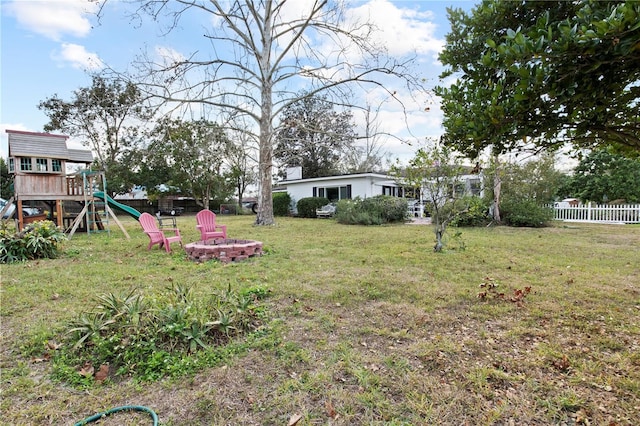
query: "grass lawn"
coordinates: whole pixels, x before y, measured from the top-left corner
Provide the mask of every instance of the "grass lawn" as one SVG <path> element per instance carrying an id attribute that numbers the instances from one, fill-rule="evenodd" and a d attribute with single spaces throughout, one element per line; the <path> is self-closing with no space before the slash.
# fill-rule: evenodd
<path id="1" fill-rule="evenodd" d="M 198 264 L 187 260 L 177 244 L 170 255 L 156 248 L 147 252 L 148 239 L 134 220 L 119 216 L 132 238 L 128 241 L 114 225 L 110 236 L 77 234 L 63 245 L 61 258 L 2 266 L 0 358 L 1 376 L 0 425 L 71 425 L 95 413 L 123 405 L 144 405 L 156 411 L 163 425 L 603 425 L 640 425 L 640 226 L 561 224 L 544 229 L 496 228 L 461 229 L 465 249 L 434 254 L 431 226 L 405 225 L 375 227 L 343 226 L 331 220 L 280 218 L 274 227 L 253 227 L 253 216 L 218 217 L 231 238 L 262 240 L 265 256 L 227 265 L 214 261 Z M 150 383 L 116 377 L 83 390 L 57 381 L 51 376 L 51 363 L 45 356 L 47 342 L 59 341 L 68 321 L 95 305 L 95 296 L 138 289 L 146 298 L 165 292 L 172 282 L 191 287 L 196 295 L 231 288 L 268 287 L 266 335 L 248 342 L 246 349 L 187 376 L 167 378 Z M 121 413 L 100 421 L 102 425 L 150 424 L 149 419 L 139 414 Z M 185 243 L 199 238 L 192 215 L 177 217 Z M 496 283 L 505 297 L 477 297 L 487 283 Z M 515 292 L 529 287 L 531 292 L 519 298 Z"/>

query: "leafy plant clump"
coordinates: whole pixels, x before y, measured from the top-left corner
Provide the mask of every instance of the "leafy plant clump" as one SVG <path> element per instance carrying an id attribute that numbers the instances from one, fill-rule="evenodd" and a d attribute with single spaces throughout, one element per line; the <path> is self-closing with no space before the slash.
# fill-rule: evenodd
<path id="1" fill-rule="evenodd" d="M 462 198 L 462 204 L 466 206 L 466 209 L 457 215 L 451 222 L 451 226 L 464 227 L 474 227 L 487 225 L 490 221 L 488 213 L 489 211 L 489 207 L 485 200 L 480 197 L 474 196 L 467 196 Z"/>
<path id="2" fill-rule="evenodd" d="M 96 297 L 97 304 L 93 310 L 82 313 L 68 324 L 66 339 L 54 356 L 54 375 L 66 383 L 87 385 L 105 379 L 99 375 L 100 371 L 109 376 L 131 376 L 147 382 L 166 376 L 178 376 L 193 371 L 201 358 L 213 357 L 235 338 L 257 330 L 261 325 L 265 312 L 258 304 L 259 300 L 267 296 L 268 291 L 260 288 L 237 292 L 228 289 L 210 294 L 206 297 L 194 296 L 189 288 L 174 284 L 163 297 L 148 299 L 135 290 L 123 295 L 110 293 Z"/>
<path id="3" fill-rule="evenodd" d="M 353 200 L 343 200 L 339 201 L 336 209 L 336 218 L 338 222 L 343 224 L 364 225 L 379 225 L 389 223 L 403 222 L 407 219 L 408 205 L 407 200 L 395 197 L 381 195 L 363 199 L 357 198 Z"/>
<path id="4" fill-rule="evenodd" d="M 7 229 L 4 225 L 0 231 L 0 263 L 10 263 L 43 258 L 56 258 L 59 253 L 59 243 L 66 239 L 64 232 L 51 221 L 38 221 L 31 224 L 22 231 L 16 233 Z"/>
<path id="5" fill-rule="evenodd" d="M 531 287 L 527 286 L 522 289 L 516 289 L 511 296 L 505 294 L 505 293 L 498 290 L 498 284 L 492 277 L 485 277 L 484 281 L 480 285 L 481 291 L 477 294 L 478 299 L 484 301 L 488 299 L 498 300 L 511 302 L 515 304 L 519 307 L 524 307 L 524 300 L 531 291 Z"/>

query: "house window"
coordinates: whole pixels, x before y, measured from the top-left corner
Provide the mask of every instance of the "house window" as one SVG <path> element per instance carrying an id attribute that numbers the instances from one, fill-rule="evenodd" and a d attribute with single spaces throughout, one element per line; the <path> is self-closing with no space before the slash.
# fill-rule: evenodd
<path id="1" fill-rule="evenodd" d="M 45 158 L 36 158 L 36 171 L 40 172 L 44 172 L 48 171 L 48 160 Z"/>
<path id="2" fill-rule="evenodd" d="M 382 189 L 382 195 L 384 195 L 396 197 L 402 197 L 403 195 L 403 188 L 392 186 L 383 186 Z"/>
<path id="3" fill-rule="evenodd" d="M 345 186 L 341 186 L 339 190 L 340 190 L 340 195 L 339 199 L 350 199 L 351 197 L 351 186 L 349 185 Z"/>
<path id="4" fill-rule="evenodd" d="M 24 158 L 20 158 L 20 170 L 23 171 L 31 171 L 32 169 L 32 165 L 31 158 L 26 158 L 22 157 Z"/>
<path id="5" fill-rule="evenodd" d="M 344 199 L 352 199 L 352 185 L 346 185 L 344 186 L 318 187 L 313 187 L 313 197 L 321 197 L 329 199 L 330 202 L 333 202 Z"/>
<path id="6" fill-rule="evenodd" d="M 473 179 L 468 181 L 469 189 L 470 193 L 475 196 L 480 196 L 482 188 L 480 179 Z"/>
<path id="7" fill-rule="evenodd" d="M 340 199 L 339 194 L 339 187 L 327 187 L 325 193 L 326 191 L 326 193 L 325 197 L 329 199 L 330 202 L 334 202 L 339 200 Z"/>
<path id="8" fill-rule="evenodd" d="M 466 191 L 465 184 L 462 182 L 458 182 L 451 184 L 449 187 L 448 195 L 450 198 L 459 197 L 465 195 Z"/>
<path id="9" fill-rule="evenodd" d="M 62 161 L 59 159 L 52 159 L 52 171 L 55 172 L 61 172 L 62 170 Z"/>
<path id="10" fill-rule="evenodd" d="M 411 199 L 416 199 L 416 200 L 420 199 L 421 195 L 421 191 L 420 188 L 410 187 L 403 187 L 402 190 L 403 197 Z M 398 194 L 402 193 L 399 190 Z"/>
<path id="11" fill-rule="evenodd" d="M 15 170 L 15 161 L 13 157 L 12 157 L 10 158 L 9 159 L 9 172 L 14 172 Z"/>

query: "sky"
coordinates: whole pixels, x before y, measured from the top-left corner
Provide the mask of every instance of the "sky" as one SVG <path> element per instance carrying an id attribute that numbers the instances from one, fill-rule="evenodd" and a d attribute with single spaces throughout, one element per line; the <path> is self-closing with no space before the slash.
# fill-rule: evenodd
<path id="1" fill-rule="evenodd" d="M 74 90 L 91 85 L 90 73 L 108 67 L 123 71 L 130 68 L 132 62 L 144 50 L 158 52 L 163 51 L 185 56 L 194 50 L 210 48 L 201 32 L 184 25 L 168 34 L 164 34 L 161 25 L 150 21 L 140 22 L 126 18 L 133 5 L 123 1 L 109 0 L 100 11 L 97 4 L 84 0 L 0 0 L 0 155 L 6 159 L 8 152 L 5 129 L 41 132 L 48 121 L 46 115 L 36 107 L 39 103 L 55 95 L 65 100 L 71 100 Z M 351 13 L 367 14 L 380 30 L 379 41 L 385 43 L 390 54 L 401 57 L 415 51 L 428 85 L 439 85 L 438 77 L 443 68 L 436 57 L 444 46 L 445 34 L 450 30 L 445 8 L 452 7 L 470 10 L 475 2 L 466 0 L 431 1 L 387 0 L 351 0 Z M 403 161 L 413 156 L 418 145 L 428 137 L 437 137 L 442 134 L 442 115 L 437 98 L 431 98 L 428 113 L 420 104 L 408 118 L 411 134 L 403 135 L 406 130 L 392 125 L 384 129 L 407 139 L 416 139 L 411 145 L 391 139 L 382 141 L 384 150 Z M 391 105 L 381 113 L 382 123 L 398 123 L 398 110 Z M 71 138 L 70 146 L 81 147 L 81 141 Z M 101 15 L 99 22 L 96 15 L 99 10 Z"/>

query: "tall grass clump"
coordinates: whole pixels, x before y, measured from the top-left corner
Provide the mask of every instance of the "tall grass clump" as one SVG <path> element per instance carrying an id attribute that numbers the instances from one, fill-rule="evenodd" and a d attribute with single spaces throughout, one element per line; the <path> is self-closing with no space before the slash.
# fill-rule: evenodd
<path id="1" fill-rule="evenodd" d="M 353 200 L 343 200 L 339 201 L 336 209 L 336 219 L 339 223 L 346 224 L 371 225 L 379 225 L 389 223 L 393 223 L 404 222 L 407 218 L 408 204 L 407 200 L 395 197 L 381 195 L 364 199 L 357 198 Z"/>
<path id="2" fill-rule="evenodd" d="M 37 221 L 27 226 L 23 231 L 17 232 L 8 229 L 4 223 L 0 232 L 0 263 L 10 263 L 43 258 L 56 258 L 59 253 L 59 243 L 67 238 L 66 237 L 63 230 L 50 221 Z"/>
<path id="3" fill-rule="evenodd" d="M 196 297 L 188 286 L 173 285 L 163 296 L 151 299 L 134 290 L 124 294 L 111 293 L 97 296 L 95 308 L 81 313 L 68 324 L 65 344 L 58 352 L 54 362 L 56 373 L 59 379 L 72 384 L 78 384 L 77 366 L 87 365 L 96 366 L 108 365 L 114 375 L 135 377 L 146 381 L 155 380 L 168 375 L 174 376 L 188 373 L 198 363 L 191 356 L 211 348 L 224 346 L 234 338 L 256 330 L 260 326 L 264 311 L 256 302 L 266 294 L 262 289 L 240 292 L 232 291 L 230 287 L 224 291 L 215 292 L 205 297 Z"/>

